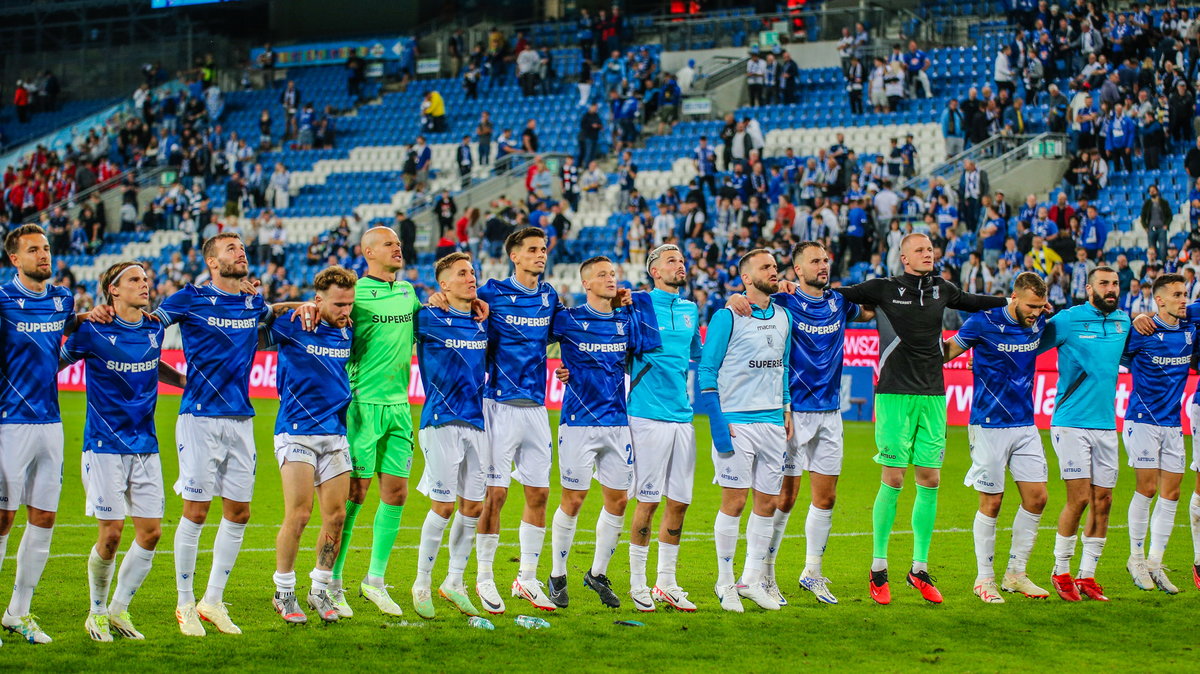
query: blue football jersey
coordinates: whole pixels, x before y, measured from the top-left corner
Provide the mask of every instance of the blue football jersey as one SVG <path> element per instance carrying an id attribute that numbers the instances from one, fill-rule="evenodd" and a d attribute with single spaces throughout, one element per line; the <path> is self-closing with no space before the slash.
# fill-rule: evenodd
<path id="1" fill-rule="evenodd" d="M 1172 326 L 1164 323 L 1155 315 L 1154 320 L 1156 331 L 1148 337 L 1132 330 L 1126 345 L 1123 360 L 1132 373 L 1133 388 L 1124 420 L 1150 425 L 1181 427 L 1181 403 L 1195 343 L 1196 327 L 1188 322 Z"/>
<path id="2" fill-rule="evenodd" d="M 470 313 L 426 307 L 419 312 L 417 324 L 418 356 L 421 377 L 426 396 L 419 427 L 439 426 L 453 422 L 462 422 L 480 429 L 484 428 L 482 405 L 486 373 L 488 341 L 488 321 L 476 321 Z"/>
<path id="3" fill-rule="evenodd" d="M 0 424 L 36 424 L 57 423 L 61 421 L 58 397 L 57 376 L 63 332 L 68 321 L 73 319 L 74 302 L 70 291 L 60 286 L 49 286 L 40 294 L 31 292 L 17 279 L 0 286 L 0 313 L 3 344 L 0 395 Z"/>
<path id="4" fill-rule="evenodd" d="M 628 426 L 626 399 L 625 367 L 629 335 L 629 312 L 624 308 L 608 313 L 600 313 L 585 304 L 581 306 L 560 311 L 554 318 L 553 337 L 560 342 L 563 365 L 571 372 L 564 394 L 561 415 L 561 424 L 569 426 Z"/>
<path id="5" fill-rule="evenodd" d="M 791 317 L 791 346 L 789 362 L 789 386 L 791 398 L 791 410 L 799 412 L 823 412 L 840 410 L 841 377 L 843 369 L 844 336 L 846 323 L 859 315 L 859 308 L 857 304 L 845 300 L 841 294 L 826 290 L 821 298 L 809 296 L 798 290 L 794 294 L 778 293 L 772 296 L 773 301 L 786 309 Z"/>
<path id="6" fill-rule="evenodd" d="M 1046 321 L 1043 315 L 1031 328 L 1020 325 L 1008 312 L 1007 307 L 999 307 L 970 315 L 953 339 L 964 348 L 973 350 L 973 393 L 969 424 L 990 428 L 1020 427 L 1034 425 L 1033 393 L 1038 349 Z"/>
<path id="7" fill-rule="evenodd" d="M 351 327 L 337 328 L 322 321 L 313 332 L 304 331 L 299 321 L 292 321 L 294 311 L 288 311 L 275 320 L 269 332 L 269 341 L 278 346 L 279 356 L 276 384 L 281 403 L 276 419 L 274 432 L 298 435 L 346 435 L 346 411 L 351 398 L 350 382 L 346 366 L 349 359 L 353 332 Z"/>
<path id="8" fill-rule="evenodd" d="M 478 290 L 478 298 L 489 304 L 490 309 L 488 338 L 491 344 L 488 366 L 488 380 L 485 396 L 501 402 L 525 400 L 544 406 L 546 389 L 546 349 L 548 344 L 552 319 L 561 306 L 558 294 L 550 284 L 541 281 L 535 289 L 527 288 L 511 278 L 501 280 L 491 279 Z"/>
<path id="9" fill-rule="evenodd" d="M 145 454 L 158 452 L 155 424 L 155 413 L 158 394 L 158 372 L 164 328 L 158 321 L 144 319 L 134 324 L 115 318 L 111 324 L 84 323 L 67 340 L 61 349 L 61 358 L 66 362 L 85 361 L 87 388 L 87 409 L 84 433 L 84 450 L 93 452 L 119 454 Z"/>
<path id="10" fill-rule="evenodd" d="M 258 343 L 258 325 L 269 317 L 270 312 L 261 295 L 229 294 L 209 285 L 188 285 L 164 300 L 155 313 L 164 325 L 179 324 L 187 363 L 187 380 L 181 403 L 180 414 L 210 417 L 249 417 L 255 414 L 249 399 L 249 380 Z"/>

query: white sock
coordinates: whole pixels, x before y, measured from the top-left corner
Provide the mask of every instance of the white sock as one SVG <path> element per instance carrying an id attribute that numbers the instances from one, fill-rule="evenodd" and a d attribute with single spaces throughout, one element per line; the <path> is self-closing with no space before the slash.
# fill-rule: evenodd
<path id="1" fill-rule="evenodd" d="M 282 573 L 277 570 L 273 575 L 273 581 L 276 587 L 277 594 L 294 594 L 296 582 L 296 574 L 294 570 L 286 573 Z"/>
<path id="2" fill-rule="evenodd" d="M 13 593 L 8 609 L 9 616 L 23 617 L 30 614 L 30 607 L 34 591 L 39 582 L 49 556 L 49 552 L 53 529 L 27 524 L 17 551 L 15 579 Z"/>
<path id="3" fill-rule="evenodd" d="M 975 515 L 973 529 L 975 554 L 977 561 L 977 574 L 976 583 L 988 579 L 994 579 L 995 574 L 994 565 L 996 530 L 997 518 L 988 516 L 978 511 Z"/>
<path id="4" fill-rule="evenodd" d="M 90 612 L 94 614 L 106 614 L 106 607 L 111 581 L 115 568 L 115 559 L 104 560 L 94 545 L 90 552 L 87 563 L 90 600 Z"/>
<path id="5" fill-rule="evenodd" d="M 449 524 L 449 519 L 445 518 L 430 510 L 427 514 L 421 528 L 416 575 L 413 587 L 427 589 L 431 588 L 431 574 L 435 563 L 445 530 Z"/>
<path id="6" fill-rule="evenodd" d="M 330 583 L 332 582 L 332 569 L 320 569 L 315 567 L 309 572 L 309 577 L 312 584 L 311 588 L 313 592 L 328 591 Z"/>
<path id="7" fill-rule="evenodd" d="M 1128 510 L 1128 530 L 1130 545 L 1130 557 L 1145 558 L 1144 542 L 1147 533 L 1150 515 L 1151 498 L 1135 491 L 1132 496 Z"/>
<path id="8" fill-rule="evenodd" d="M 207 588 L 202 601 L 208 604 L 220 604 L 223 600 L 223 593 L 242 546 L 246 525 L 233 522 L 222 518 L 214 543 L 212 569 L 211 567 Z"/>
<path id="9" fill-rule="evenodd" d="M 3 563 L 6 556 L 7 545 L 8 539 L 8 535 L 0 536 L 0 569 L 2 569 Z"/>
<path id="10" fill-rule="evenodd" d="M 1008 568 L 1009 572 L 1017 575 L 1025 573 L 1028 560 L 1031 555 L 1037 536 L 1041 515 L 1028 512 L 1023 507 L 1019 507 L 1013 522 L 1013 531 Z"/>
<path id="11" fill-rule="evenodd" d="M 832 510 L 821 509 L 810 504 L 805 524 L 806 546 L 806 554 L 805 575 L 812 577 L 821 577 L 823 556 L 832 527 Z"/>
<path id="12" fill-rule="evenodd" d="M 791 513 L 777 509 L 774 514 L 772 520 L 772 535 L 769 544 L 765 561 L 765 567 L 768 577 L 773 577 L 773 568 L 786 531 L 787 523 Z"/>
<path id="13" fill-rule="evenodd" d="M 577 524 L 577 516 L 567 515 L 560 507 L 554 514 L 552 522 L 552 549 L 553 553 L 552 566 L 552 576 L 559 577 L 564 576 L 567 572 L 567 560 L 572 546 Z"/>
<path id="14" fill-rule="evenodd" d="M 738 543 L 740 526 L 740 518 L 731 516 L 719 511 L 717 512 L 714 528 L 714 532 L 718 571 L 717 585 L 731 585 L 735 583 L 734 565 L 733 561 Z"/>
<path id="15" fill-rule="evenodd" d="M 911 569 L 913 573 L 924 571 L 928 572 L 928 567 L 927 562 L 918 562 L 914 560 L 912 563 Z"/>
<path id="16" fill-rule="evenodd" d="M 873 572 L 886 571 L 888 568 L 888 563 L 886 558 L 873 558 L 872 560 L 871 571 Z"/>
<path id="17" fill-rule="evenodd" d="M 596 545 L 591 570 L 592 576 L 606 575 L 609 562 L 615 553 L 617 543 L 624 526 L 624 516 L 613 514 L 602 508 L 599 515 L 596 526 Z"/>
<path id="18" fill-rule="evenodd" d="M 747 584 L 754 584 L 763 581 L 763 567 L 767 551 L 770 544 L 773 518 L 760 516 L 752 512 L 748 518 L 746 531 L 747 547 L 742 580 Z"/>
<path id="19" fill-rule="evenodd" d="M 647 573 L 646 569 L 649 552 L 649 546 L 636 545 L 631 542 L 629 548 L 630 580 L 630 588 L 636 588 L 647 587 Z"/>
<path id="20" fill-rule="evenodd" d="M 544 546 L 545 528 L 535 526 L 529 523 L 522 521 L 519 527 L 520 559 L 519 578 L 523 580 L 536 580 L 541 548 Z"/>
<path id="21" fill-rule="evenodd" d="M 181 518 L 174 537 L 174 557 L 178 598 L 177 605 L 181 606 L 195 602 L 194 591 L 194 577 L 200 537 L 203 526 L 186 518 Z"/>
<path id="22" fill-rule="evenodd" d="M 449 586 L 458 588 L 464 586 L 464 576 L 475 541 L 474 534 L 479 517 L 467 517 L 458 512 L 451 523 L 448 547 L 448 572 L 446 581 Z"/>
<path id="23" fill-rule="evenodd" d="M 492 581 L 494 577 L 493 572 L 493 564 L 499 541 L 499 534 L 489 534 L 477 533 L 475 537 L 475 544 L 477 560 L 477 582 Z"/>
<path id="24" fill-rule="evenodd" d="M 117 574 L 117 584 L 109 608 L 109 613 L 119 615 L 127 609 L 134 595 L 138 591 L 151 570 L 155 552 L 142 547 L 135 540 L 130 546 L 123 559 Z"/>
<path id="25" fill-rule="evenodd" d="M 1083 554 L 1081 558 L 1080 568 L 1078 578 L 1094 578 L 1096 569 L 1106 543 L 1106 538 L 1102 537 L 1091 537 L 1083 536 L 1082 540 Z"/>
<path id="26" fill-rule="evenodd" d="M 1200 565 L 1200 494 L 1193 492 L 1190 502 L 1189 513 L 1189 517 L 1193 541 L 1194 555 L 1193 565 Z"/>
<path id="27" fill-rule="evenodd" d="M 1064 536 L 1056 533 L 1054 552 L 1055 561 L 1054 574 L 1059 575 L 1065 574 L 1070 572 L 1070 565 L 1076 548 L 1077 536 Z"/>
<path id="28" fill-rule="evenodd" d="M 1150 529 L 1150 537 L 1149 560 L 1153 566 L 1161 566 L 1163 556 L 1173 527 L 1178 501 L 1168 500 L 1159 495 L 1153 513 Z"/>
<path id="29" fill-rule="evenodd" d="M 656 586 L 663 588 L 670 587 L 677 585 L 676 574 L 677 562 L 679 551 L 679 545 L 659 541 L 658 546 L 657 573 Z"/>

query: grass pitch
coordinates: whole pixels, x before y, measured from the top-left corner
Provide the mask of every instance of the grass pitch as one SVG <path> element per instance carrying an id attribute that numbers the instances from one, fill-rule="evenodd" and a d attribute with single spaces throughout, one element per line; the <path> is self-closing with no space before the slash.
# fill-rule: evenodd
<path id="1" fill-rule="evenodd" d="M 82 628 L 88 607 L 85 558 L 95 539 L 95 522 L 84 516 L 79 459 L 85 408 L 83 393 L 62 393 L 66 454 L 63 498 L 49 562 L 32 607 L 54 644 L 34 647 L 5 633 L 0 665 L 5 670 L 106 671 L 315 670 L 415 667 L 425 671 L 768 670 L 803 668 L 870 671 L 1132 670 L 1195 671 L 1193 628 L 1200 601 L 1190 577 L 1192 551 L 1186 516 L 1193 475 L 1185 475 L 1181 510 L 1165 561 L 1182 593 L 1174 597 L 1134 588 L 1124 568 L 1128 545 L 1124 522 L 1134 476 L 1124 465 L 1116 493 L 1107 548 L 1097 575 L 1112 602 L 1073 604 L 1008 596 L 1005 605 L 984 605 L 971 594 L 975 570 L 971 528 L 978 497 L 960 483 L 969 465 L 965 428 L 951 428 L 930 567 L 947 600 L 940 606 L 927 605 L 902 582 L 913 542 L 906 523 L 915 491 L 910 476 L 901 500 L 891 552 L 894 604 L 884 608 L 872 604 L 865 589 L 871 554 L 871 506 L 878 484 L 871 423 L 846 423 L 846 458 L 825 566 L 841 605 L 821 606 L 795 584 L 804 560 L 805 483 L 778 560 L 777 576 L 791 605 L 776 614 L 758 610 L 749 603 L 743 616 L 722 613 L 712 592 L 716 572 L 711 528 L 720 498 L 705 449 L 700 453 L 694 503 L 686 521 L 678 577 L 700 609 L 694 614 L 636 614 L 628 598 L 627 531 L 609 573 L 626 606 L 605 610 L 580 581 L 592 555 L 592 528 L 601 502 L 597 492 L 584 507 L 570 566 L 571 607 L 545 616 L 552 627 L 530 632 L 513 624 L 517 614 L 532 612 L 514 598 L 492 632 L 468 628 L 465 618 L 439 598 L 437 619 L 425 623 L 409 607 L 419 529 L 429 503 L 413 488 L 389 571 L 393 596 L 406 611 L 403 619 L 387 619 L 355 595 L 355 618 L 327 627 L 311 616 L 308 626 L 286 626 L 271 610 L 274 537 L 283 511 L 271 440 L 276 401 L 257 400 L 256 434 L 260 455 L 256 496 L 244 547 L 225 595 L 243 636 L 182 637 L 175 624 L 172 543 L 181 503 L 169 490 L 178 468 L 169 451 L 163 452 L 168 508 L 155 567 L 130 608 L 146 642 L 93 643 Z M 1031 577 L 1049 589 L 1054 522 L 1064 497 L 1051 454 L 1050 501 L 1030 566 Z M 505 511 L 495 577 L 503 593 L 516 573 L 520 492 L 516 492 Z M 345 574 L 351 588 L 366 571 L 374 491 L 359 519 Z M 157 413 L 161 447 L 172 448 L 178 398 L 164 395 Z M 204 591 L 217 519 L 211 519 L 202 536 L 196 592 Z M 10 587 L 24 514 L 10 537 L 0 587 Z M 997 566 L 1007 554 L 1015 497 L 1001 511 Z M 312 524 L 296 567 L 303 592 L 317 530 Z M 444 548 L 433 578 L 440 583 L 446 566 Z M 700 447 L 709 446 L 706 424 L 697 425 Z M 642 620 L 644 628 L 613 625 L 618 619 Z M 647 566 L 653 583 L 656 548 Z M 556 487 L 552 488 L 551 509 L 559 502 Z M 547 576 L 549 561 L 544 560 L 539 575 Z M 418 452 L 413 485 L 421 470 Z M 129 526 L 122 552 L 133 536 Z M 744 542 L 736 557 L 740 571 Z M 473 585 L 474 563 L 466 578 Z"/>

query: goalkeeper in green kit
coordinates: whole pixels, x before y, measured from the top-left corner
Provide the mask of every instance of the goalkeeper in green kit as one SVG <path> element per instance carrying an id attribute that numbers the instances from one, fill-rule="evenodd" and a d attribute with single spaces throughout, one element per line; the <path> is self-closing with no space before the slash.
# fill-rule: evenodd
<path id="1" fill-rule="evenodd" d="M 943 600 L 928 572 L 928 556 L 937 508 L 937 494 L 946 442 L 946 409 L 941 332 L 943 311 L 951 309 L 975 312 L 1007 305 L 1007 299 L 966 293 L 940 277 L 934 270 L 934 246 L 925 234 L 915 233 L 903 237 L 900 247 L 904 273 L 893 277 L 873 279 L 854 286 L 834 289 L 853 303 L 876 306 L 880 342 L 879 373 L 875 399 L 876 462 L 882 465 L 881 485 L 873 507 L 874 552 L 869 588 L 872 599 L 882 605 L 892 601 L 887 572 L 888 543 L 896 515 L 897 502 L 908 466 L 914 467 L 917 492 L 912 513 L 914 540 L 913 565 L 905 580 L 932 604 Z"/>
<path id="2" fill-rule="evenodd" d="M 348 369 L 353 398 L 347 409 L 347 434 L 352 463 L 351 484 L 342 537 L 342 548 L 333 566 L 329 593 L 343 619 L 354 615 L 345 597 L 342 574 L 354 527 L 374 475 L 379 474 L 380 503 L 374 518 L 369 571 L 360 586 L 360 595 L 375 604 L 385 614 L 399 616 L 403 612 L 387 593 L 384 578 L 391 552 L 399 531 L 413 455 L 413 427 L 408 395 L 410 381 L 416 314 L 421 306 L 413 285 L 397 277 L 404 264 L 400 241 L 392 228 L 376 227 L 364 232 L 360 244 L 367 263 L 367 274 L 356 284 L 352 315 L 354 332 Z"/>

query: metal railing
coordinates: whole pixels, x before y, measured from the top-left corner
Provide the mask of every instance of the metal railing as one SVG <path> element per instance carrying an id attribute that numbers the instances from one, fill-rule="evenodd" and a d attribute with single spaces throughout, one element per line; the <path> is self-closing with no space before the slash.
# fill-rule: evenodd
<path id="1" fill-rule="evenodd" d="M 964 161 L 969 160 L 973 161 L 978 165 L 1006 154 L 1015 147 L 1024 145 L 1054 134 L 1023 135 L 993 136 L 982 142 L 971 146 L 959 153 L 929 168 L 898 186 L 898 191 L 910 187 L 920 192 L 927 192 L 933 178 L 940 178 L 949 183 L 957 179 Z"/>
<path id="2" fill-rule="evenodd" d="M 713 66 L 717 66 L 710 72 L 702 68 L 703 75 L 693 83 L 693 89 L 701 91 L 711 91 L 725 83 L 745 76 L 748 57 L 714 57 L 708 61 Z"/>
<path id="3" fill-rule="evenodd" d="M 998 175 L 1005 173 L 1015 165 L 1025 161 L 1036 159 L 1059 159 L 1067 156 L 1067 138 L 1065 134 L 1047 132 L 1039 134 L 1024 142 L 1011 144 L 1004 153 L 997 157 L 985 161 L 979 164 L 980 169 Z"/>

